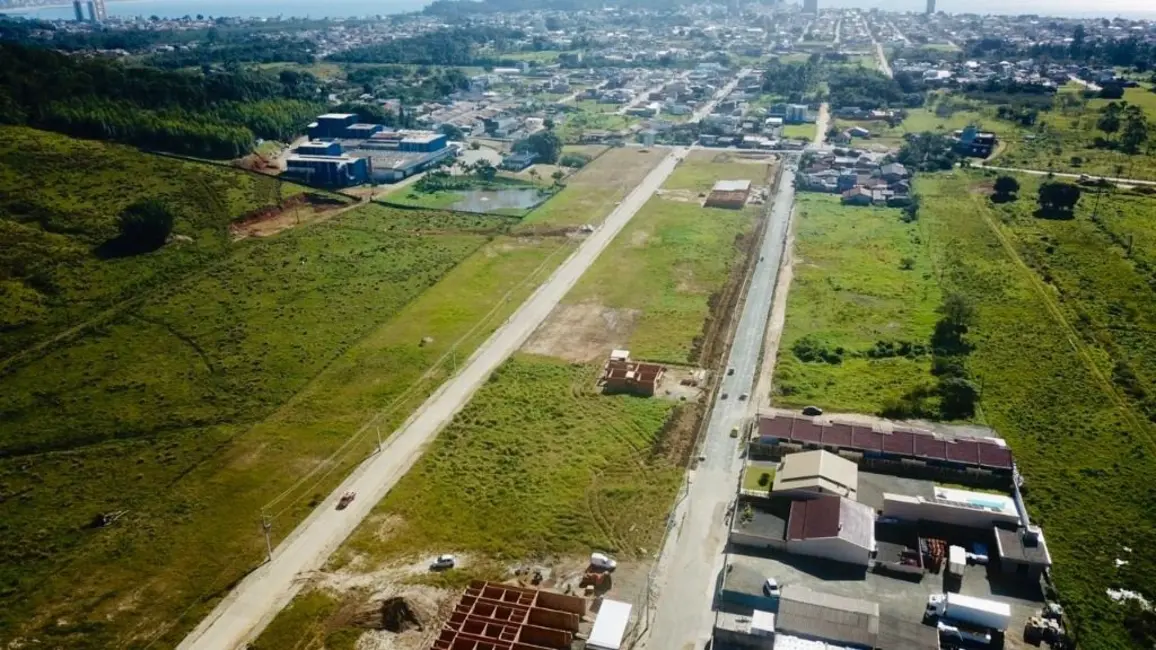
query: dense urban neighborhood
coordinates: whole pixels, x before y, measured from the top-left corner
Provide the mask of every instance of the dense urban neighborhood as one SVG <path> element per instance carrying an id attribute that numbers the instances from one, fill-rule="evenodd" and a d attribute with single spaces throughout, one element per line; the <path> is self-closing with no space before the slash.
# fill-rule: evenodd
<path id="1" fill-rule="evenodd" d="M 166 9 L 153 0 L 0 0 L 0 647 L 361 650 L 896 650 L 1156 647 L 1156 338 L 1156 19 L 957 13 L 928 0 L 920 12 L 835 6 L 825 0 L 751 2 L 439 0 L 409 8 L 261 7 Z"/>

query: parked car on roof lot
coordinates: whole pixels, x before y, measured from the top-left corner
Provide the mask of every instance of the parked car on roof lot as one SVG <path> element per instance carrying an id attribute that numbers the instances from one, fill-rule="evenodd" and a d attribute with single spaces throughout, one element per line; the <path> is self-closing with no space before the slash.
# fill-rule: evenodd
<path id="1" fill-rule="evenodd" d="M 770 597 L 776 597 L 780 595 L 780 588 L 775 578 L 766 578 L 763 587 L 764 594 Z"/>

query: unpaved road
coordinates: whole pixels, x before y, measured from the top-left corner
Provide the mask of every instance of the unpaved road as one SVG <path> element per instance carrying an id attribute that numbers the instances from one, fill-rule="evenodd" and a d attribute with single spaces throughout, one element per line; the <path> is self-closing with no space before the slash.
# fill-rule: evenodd
<path id="1" fill-rule="evenodd" d="M 820 106 L 816 122 L 816 130 L 815 135 L 811 144 L 813 148 L 817 148 L 822 147 L 826 139 L 826 135 L 829 128 L 830 118 L 830 108 L 828 102 L 823 102 Z"/>
<path id="2" fill-rule="evenodd" d="M 735 497 L 742 464 L 740 450 L 744 440 L 730 437 L 732 427 L 742 425 L 753 412 L 757 398 L 740 399 L 741 395 L 753 392 L 760 372 L 759 356 L 765 339 L 794 203 L 795 158 L 787 158 L 771 210 L 769 223 L 758 251 L 760 258 L 751 279 L 728 359 L 728 368 L 734 368 L 733 374 L 723 376 L 717 400 L 713 406 L 701 452 L 706 457 L 691 474 L 688 494 L 672 514 L 675 524 L 659 557 L 657 576 L 651 592 L 657 597 L 656 610 L 640 646 L 653 650 L 677 650 L 701 648 L 710 636 L 714 618 L 712 608 L 715 583 L 723 567 L 727 530 L 725 522 L 726 510 Z"/>
<path id="3" fill-rule="evenodd" d="M 414 463 L 434 436 L 465 404 L 496 367 L 520 347 L 630 219 L 665 181 L 688 150 L 675 149 L 618 205 L 605 221 L 469 359 L 459 374 L 444 384 L 392 436 L 385 450 L 364 462 L 274 550 L 272 560 L 245 578 L 179 646 L 180 650 L 231 650 L 251 641 L 300 590 L 302 574 L 318 569 Z M 334 508 L 342 492 L 357 491 L 357 498 L 343 512 Z"/>
<path id="4" fill-rule="evenodd" d="M 1047 170 L 999 166 L 980 163 L 974 166 L 983 169 L 1020 173 L 1036 176 L 1052 176 L 1060 178 L 1077 179 L 1084 177 L 1091 178 L 1098 178 L 1121 185 L 1137 185 L 1156 186 L 1156 181 L 1095 175 L 1097 174 L 1058 172 Z"/>

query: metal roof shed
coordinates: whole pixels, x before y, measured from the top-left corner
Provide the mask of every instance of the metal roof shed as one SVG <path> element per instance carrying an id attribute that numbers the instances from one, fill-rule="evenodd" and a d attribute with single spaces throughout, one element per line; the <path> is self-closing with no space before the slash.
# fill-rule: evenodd
<path id="1" fill-rule="evenodd" d="M 602 603 L 585 647 L 595 650 L 620 650 L 630 618 L 632 605 L 624 602 L 606 599 Z"/>

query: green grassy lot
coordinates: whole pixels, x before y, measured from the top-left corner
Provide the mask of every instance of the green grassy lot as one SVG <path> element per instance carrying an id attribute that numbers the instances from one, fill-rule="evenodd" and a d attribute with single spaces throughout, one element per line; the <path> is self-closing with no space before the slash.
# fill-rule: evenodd
<path id="1" fill-rule="evenodd" d="M 559 119 L 556 131 L 563 142 L 569 144 L 578 143 L 580 137 L 584 131 L 619 131 L 624 130 L 639 122 L 637 117 L 615 114 L 621 106 L 614 104 L 598 104 L 592 101 L 582 101 L 575 104 L 581 109 L 575 112 L 566 112 L 564 119 Z"/>
<path id="2" fill-rule="evenodd" d="M 742 489 L 757 492 L 770 492 L 776 473 L 774 467 L 763 465 L 749 464 L 744 468 L 742 482 Z M 769 476 L 768 481 L 764 484 L 760 485 L 761 477 L 765 474 Z"/>
<path id="3" fill-rule="evenodd" d="M 1151 548 L 1156 541 L 1156 493 L 1145 487 L 1156 472 L 1152 425 L 1140 412 L 1142 400 L 1126 394 L 1117 363 L 1122 360 L 1150 387 L 1151 354 L 1152 289 L 1139 255 L 1152 255 L 1150 246 L 1136 244 L 1131 256 L 1105 229 L 1145 233 L 1143 241 L 1150 242 L 1152 225 L 1137 216 L 1151 211 L 1150 199 L 1121 200 L 1118 212 L 1100 206 L 1104 227 L 1089 219 L 1094 202 L 1085 197 L 1074 220 L 1056 221 L 1033 218 L 1032 179 L 1022 178 L 1024 199 L 1014 204 L 993 206 L 982 189 L 991 178 L 958 173 L 920 178 L 916 185 L 923 198 L 920 225 L 945 290 L 964 292 L 977 305 L 977 323 L 969 337 L 975 347 L 968 366 L 983 385 L 981 406 L 985 420 L 1010 442 L 1026 481 L 1026 499 L 1034 521 L 1042 524 L 1054 561 L 1054 577 L 1082 648 L 1116 648 L 1151 644 L 1128 636 L 1124 622 L 1126 609 L 1105 596 L 1106 588 L 1149 589 L 1156 575 L 1156 560 L 1151 553 L 1129 553 L 1120 547 Z M 1129 561 L 1117 568 L 1116 557 Z"/>
<path id="4" fill-rule="evenodd" d="M 802 139 L 809 141 L 813 139 L 815 135 L 816 125 L 812 123 L 810 124 L 797 124 L 785 125 L 783 128 L 783 138 Z"/>
<path id="5" fill-rule="evenodd" d="M 1146 149 L 1135 155 L 1092 146 L 1095 138 L 1105 136 L 1096 126 L 1100 109 L 1108 104 L 1110 100 L 1098 99 L 1085 100 L 1081 98 L 1078 104 L 1066 107 L 1059 107 L 1048 113 L 1042 113 L 1036 127 L 1015 137 L 1008 138 L 1002 152 L 992 162 L 997 165 L 1078 173 L 1101 176 L 1125 177 L 1151 180 L 1156 179 L 1156 159 Z M 1124 101 L 1144 108 L 1150 122 L 1156 122 L 1156 94 L 1144 88 L 1126 89 Z M 1061 94 L 1079 98 L 1081 87 L 1071 84 L 1061 89 Z"/>
<path id="6" fill-rule="evenodd" d="M 724 286 L 741 253 L 738 244 L 752 232 L 760 208 L 751 207 L 741 211 L 701 207 L 697 198 L 653 196 L 567 296 L 565 304 L 592 302 L 611 308 L 639 309 L 641 314 L 627 346 L 637 358 L 676 363 L 697 362 L 697 344 L 711 309 L 712 295 Z M 698 188 L 720 178 L 745 178 L 765 184 L 768 167 L 764 164 L 708 162 L 706 156 L 688 159 L 667 182 L 665 189 Z"/>
<path id="7" fill-rule="evenodd" d="M 765 161 L 747 161 L 728 152 L 695 151 L 690 154 L 685 161 L 679 164 L 663 186 L 667 190 L 685 190 L 698 193 L 709 192 L 715 183 L 720 180 L 750 180 L 753 186 L 764 186 L 768 184 L 767 172 L 768 168 Z"/>
<path id="8" fill-rule="evenodd" d="M 439 548 L 480 552 L 501 559 L 587 551 L 595 547 L 632 555 L 641 547 L 653 549 L 680 472 L 654 457 L 653 451 L 672 403 L 624 396 L 604 396 L 594 390 L 597 367 L 565 364 L 548 358 L 520 354 L 501 367 L 439 438 L 428 453 L 380 504 L 377 511 L 400 517 L 404 521 L 385 543 L 377 541 L 375 532 L 363 529 L 349 544 L 353 552 L 396 554 Z"/>
<path id="9" fill-rule="evenodd" d="M 225 257 L 233 248 L 228 223 L 247 212 L 277 202 L 278 183 L 273 179 L 226 168 L 143 154 L 132 148 L 76 139 L 20 127 L 0 127 L 0 334 L 0 360 L 119 302 L 137 297 Z M 102 259 L 95 251 L 117 235 L 117 215 L 133 201 L 157 197 L 176 213 L 175 234 L 189 238 L 148 254 Z M 305 190 L 301 186 L 282 183 L 283 198 Z"/>
<path id="10" fill-rule="evenodd" d="M 816 405 L 838 411 L 878 412 L 887 403 L 930 381 L 930 356 L 870 358 L 865 354 L 879 341 L 926 344 L 933 329 L 941 296 L 927 255 L 920 224 L 901 222 L 898 208 L 841 206 L 838 195 L 799 194 L 797 213 L 794 278 L 788 299 L 787 317 L 776 366 L 774 403 L 786 406 Z M 791 349 L 803 336 L 817 339 L 831 349 L 844 348 L 843 363 L 802 362 Z"/>
<path id="11" fill-rule="evenodd" d="M 975 123 L 983 129 L 995 132 L 1001 138 L 1015 137 L 1018 132 L 1014 124 L 996 118 L 993 112 L 985 110 L 962 110 L 943 116 L 937 115 L 933 109 L 919 108 L 909 110 L 908 116 L 899 125 L 892 127 L 883 121 L 862 121 L 839 119 L 835 120 L 836 127 L 842 130 L 855 126 L 861 126 L 869 130 L 872 135 L 868 140 L 855 139 L 856 143 L 862 142 L 871 143 L 875 142 L 897 147 L 903 144 L 905 135 L 926 132 L 949 133 Z"/>
<path id="12" fill-rule="evenodd" d="M 655 399 L 602 395 L 595 386 L 602 364 L 565 363 L 556 358 L 520 353 L 501 366 L 368 519 L 330 562 L 330 569 L 353 567 L 356 571 L 411 562 L 434 552 L 456 552 L 469 557 L 469 567 L 444 578 L 453 585 L 470 576 L 504 578 L 512 561 L 587 554 L 591 549 L 605 549 L 623 558 L 636 560 L 652 554 L 664 532 L 663 523 L 679 481 L 697 406 Z M 752 227 L 752 213 L 704 209 L 695 204 L 655 197 L 631 222 L 565 299 L 570 304 L 595 299 L 606 305 L 641 310 L 644 321 L 630 347 L 637 355 L 685 361 L 693 339 L 700 334 L 710 311 L 708 297 L 728 281 L 730 268 L 739 255 L 734 238 Z M 355 589 L 339 593 L 321 588 L 304 592 L 257 640 L 255 648 L 276 648 L 290 642 L 301 648 L 337 647 L 360 634 L 340 613 L 365 601 L 367 595 Z M 617 149 L 608 153 L 629 162 L 638 152 Z M 691 160 L 688 165 L 711 165 L 707 160 Z M 622 274 L 624 265 L 636 271 Z"/>
<path id="13" fill-rule="evenodd" d="M 702 334 L 704 321 L 709 313 L 712 294 L 723 286 L 739 254 L 737 243 L 752 230 L 757 212 L 754 208 L 740 211 L 701 207 L 697 204 L 656 197 L 649 201 L 567 297 L 566 303 L 596 302 L 605 307 L 640 309 L 642 313 L 627 347 L 638 358 L 675 363 L 689 363 L 697 360 L 696 340 Z"/>
<path id="14" fill-rule="evenodd" d="M 549 200 L 529 213 L 519 228 L 519 232 L 549 230 L 601 223 L 614 208 L 667 154 L 667 150 L 653 150 L 644 152 L 634 148 L 613 148 L 565 180 L 565 188 Z"/>
<path id="15" fill-rule="evenodd" d="M 206 274 L 170 290 L 96 332 L 3 376 L 0 434 L 7 451 L 28 450 L 0 462 L 0 484 L 7 499 L 0 505 L 7 532 L 3 539 L 3 624 L 0 629 L 76 648 L 107 648 L 135 637 L 173 646 L 230 584 L 261 561 L 264 545 L 254 526 L 262 511 L 272 516 L 275 544 L 376 444 L 369 421 L 388 433 L 453 370 L 573 248 L 566 239 L 503 237 L 508 219 L 405 211 L 368 206 L 326 223 L 303 227 L 257 243 Z M 86 530 L 95 513 L 127 511 L 110 529 Z M 32 451 L 49 445 L 62 451 Z"/>

